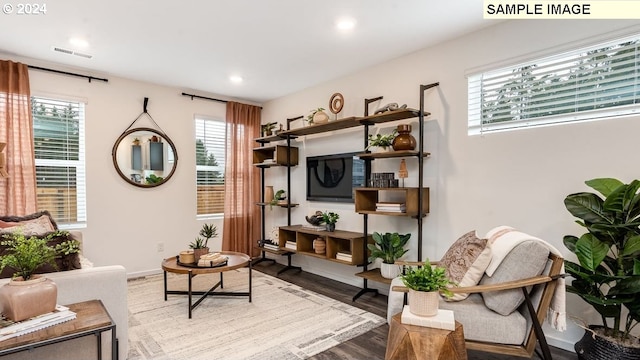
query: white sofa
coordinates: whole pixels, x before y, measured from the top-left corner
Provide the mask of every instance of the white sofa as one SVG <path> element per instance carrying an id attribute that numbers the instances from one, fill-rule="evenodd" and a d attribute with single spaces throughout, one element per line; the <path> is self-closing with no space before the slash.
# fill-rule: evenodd
<path id="1" fill-rule="evenodd" d="M 126 360 L 128 351 L 128 318 L 127 295 L 127 276 L 125 268 L 119 265 L 82 268 L 81 269 L 45 274 L 56 283 L 58 290 L 58 303 L 63 305 L 96 299 L 101 300 L 115 323 L 119 350 L 119 359 Z M 2 359 L 61 359 L 70 360 L 74 359 L 83 360 L 97 359 L 96 337 L 91 335 L 82 338 L 45 346 L 29 351 L 25 351 L 8 355 Z M 111 335 L 108 331 L 102 334 L 102 345 L 103 359 L 111 359 Z M 0 286 L 6 284 L 10 279 L 0 279 Z M 82 238 L 74 233 L 77 238 Z"/>

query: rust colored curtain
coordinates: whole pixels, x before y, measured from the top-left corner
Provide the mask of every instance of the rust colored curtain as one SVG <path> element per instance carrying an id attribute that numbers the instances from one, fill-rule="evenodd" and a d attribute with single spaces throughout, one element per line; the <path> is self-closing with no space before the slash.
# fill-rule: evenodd
<path id="1" fill-rule="evenodd" d="M 228 101 L 226 110 L 227 138 L 225 177 L 224 215 L 222 250 L 229 251 L 236 251 L 254 257 L 259 253 L 253 248 L 260 236 L 260 212 L 256 204 L 259 200 L 260 181 L 258 169 L 252 163 L 254 140 L 260 133 L 261 111 L 259 107 Z"/>
<path id="2" fill-rule="evenodd" d="M 9 177 L 5 179 L 0 179 L 0 214 L 11 215 L 24 215 L 36 212 L 37 207 L 33 127 L 28 70 L 28 66 L 24 64 L 0 60 L 0 141 L 7 144 L 5 151 L 6 167 Z"/>

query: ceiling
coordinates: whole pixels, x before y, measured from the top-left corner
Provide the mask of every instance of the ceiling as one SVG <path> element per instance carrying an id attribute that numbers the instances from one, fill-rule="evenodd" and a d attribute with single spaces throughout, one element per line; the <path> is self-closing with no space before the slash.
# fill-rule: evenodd
<path id="1" fill-rule="evenodd" d="M 262 103 L 453 38 L 491 24 L 482 18 L 482 1 L 478 0 L 358 0 L 226 0 L 197 1 L 193 0 L 60 0 L 46 3 L 46 14 L 17 15 L 17 2 L 10 14 L 0 14 L 0 52 L 14 56 L 48 61 L 78 69 L 85 74 L 122 77 Z M 336 28 L 336 22 L 343 17 L 350 17 L 357 23 L 351 31 L 343 31 Z M 55 47 L 92 55 L 91 59 L 53 51 Z M 71 38 L 81 38 L 89 43 L 84 47 L 69 43 Z M 232 83 L 228 78 L 233 75 L 242 76 L 241 84 Z"/>

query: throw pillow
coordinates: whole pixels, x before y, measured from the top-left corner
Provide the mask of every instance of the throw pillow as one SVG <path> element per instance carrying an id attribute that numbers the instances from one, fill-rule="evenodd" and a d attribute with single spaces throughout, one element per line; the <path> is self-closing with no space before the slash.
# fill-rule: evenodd
<path id="1" fill-rule="evenodd" d="M 473 286 L 478 284 L 491 260 L 491 247 L 487 240 L 478 238 L 475 231 L 470 231 L 461 237 L 449 248 L 440 261 L 440 266 L 445 268 L 448 278 L 462 287 Z M 466 299 L 469 294 L 462 293 L 458 293 L 447 300 L 452 301 L 458 301 Z"/>
<path id="2" fill-rule="evenodd" d="M 49 212 L 47 210 L 24 216 L 4 216 L 0 217 L 0 221 L 7 223 L 15 223 L 11 226 L 0 229 L 0 232 L 5 233 L 12 233 L 22 227 L 22 233 L 27 236 L 36 235 L 41 235 L 58 230 L 57 225 Z"/>

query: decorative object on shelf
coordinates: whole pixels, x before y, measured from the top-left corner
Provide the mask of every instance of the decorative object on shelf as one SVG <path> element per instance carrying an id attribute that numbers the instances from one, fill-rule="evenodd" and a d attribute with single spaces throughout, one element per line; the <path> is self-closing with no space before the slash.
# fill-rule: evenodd
<path id="1" fill-rule="evenodd" d="M 310 216 L 305 216 L 305 219 L 310 225 L 315 226 L 319 226 L 323 224 L 324 223 L 323 216 L 323 212 L 321 211 L 316 211 L 314 215 Z"/>
<path id="2" fill-rule="evenodd" d="M 286 205 L 286 194 L 285 190 L 281 189 L 279 189 L 273 196 L 269 201 L 270 208 L 271 208 L 275 205 Z"/>
<path id="3" fill-rule="evenodd" d="M 393 149 L 397 151 L 402 150 L 414 150 L 416 147 L 416 140 L 411 133 L 413 127 L 409 124 L 403 124 L 397 126 L 397 131 L 399 134 L 394 138 L 392 143 Z"/>
<path id="4" fill-rule="evenodd" d="M 447 278 L 445 268 L 431 265 L 427 258 L 424 264 L 418 267 L 409 267 L 405 274 L 401 276 L 402 281 L 409 290 L 409 308 L 411 313 L 418 316 L 435 316 L 438 312 L 438 302 L 440 293 L 447 297 L 451 297 L 453 295 L 448 287 L 452 282 Z"/>
<path id="5" fill-rule="evenodd" d="M 284 131 L 283 124 L 279 124 L 278 123 L 279 127 L 278 129 L 274 131 L 274 134 L 277 135 L 282 132 Z"/>
<path id="6" fill-rule="evenodd" d="M 378 114 L 383 113 L 388 111 L 392 111 L 401 109 L 405 109 L 407 107 L 407 103 L 400 106 L 398 106 L 398 103 L 389 103 L 375 110 L 374 114 Z"/>
<path id="7" fill-rule="evenodd" d="M 391 172 L 384 172 L 380 173 L 372 173 L 370 183 L 371 181 L 371 187 L 384 188 L 396 188 L 400 185 L 398 179 L 395 179 L 395 174 Z"/>
<path id="8" fill-rule="evenodd" d="M 322 219 L 323 221 L 326 225 L 326 230 L 330 232 L 336 231 L 335 230 L 335 225 L 337 221 L 339 218 L 339 214 L 332 212 L 323 212 L 322 215 Z"/>
<path id="9" fill-rule="evenodd" d="M 276 127 L 277 122 L 271 122 L 261 125 L 261 130 L 262 136 L 271 136 L 274 128 Z"/>
<path id="10" fill-rule="evenodd" d="M 274 198 L 274 191 L 273 186 L 265 186 L 264 198 L 266 202 L 272 203 L 271 202 Z"/>
<path id="11" fill-rule="evenodd" d="M 318 107 L 320 108 L 314 109 L 316 110 L 311 110 L 311 112 L 307 117 L 307 122 L 310 124 L 318 124 L 325 123 L 329 121 L 329 116 L 324 112 L 324 108 Z"/>
<path id="12" fill-rule="evenodd" d="M 135 137 L 133 141 L 132 140 L 133 145 L 138 146 L 140 145 L 140 139 L 137 137 Z"/>
<path id="13" fill-rule="evenodd" d="M 319 237 L 313 240 L 313 250 L 314 248 L 316 254 L 325 254 L 326 248 L 326 242 L 323 238 Z"/>
<path id="14" fill-rule="evenodd" d="M 194 252 L 193 250 L 187 250 L 185 251 L 181 251 L 179 255 L 179 261 L 182 263 L 195 263 L 195 259 Z"/>
<path id="15" fill-rule="evenodd" d="M 343 109 L 344 103 L 344 98 L 342 94 L 340 93 L 335 93 L 331 96 L 329 104 L 331 112 L 336 115 L 336 120 L 337 118 L 337 114 Z"/>
<path id="16" fill-rule="evenodd" d="M 400 165 L 398 173 L 398 176 L 401 180 L 402 178 L 402 187 L 404 187 L 405 186 L 404 181 L 404 179 L 408 177 L 408 172 L 405 159 L 402 159 L 400 163 Z"/>
<path id="17" fill-rule="evenodd" d="M 378 258 L 382 259 L 381 270 L 381 275 L 388 279 L 392 279 L 396 277 L 400 274 L 400 266 L 394 264 L 396 260 L 403 256 L 409 250 L 404 248 L 411 236 L 410 233 L 402 235 L 397 233 L 398 232 L 381 234 L 375 231 L 372 235 L 375 244 L 367 244 L 367 246 L 370 251 L 369 261 L 371 262 Z"/>
<path id="18" fill-rule="evenodd" d="M 640 348 L 633 349 L 625 344 L 632 342 L 638 343 L 638 338 L 630 334 L 631 329 L 638 324 L 640 316 L 640 281 L 638 253 L 640 246 L 640 229 L 638 218 L 640 211 L 640 180 L 634 180 L 627 185 L 614 178 L 598 178 L 584 182 L 603 196 L 591 192 L 581 192 L 568 195 L 564 201 L 565 206 L 572 215 L 580 219 L 577 223 L 586 228 L 587 232 L 580 236 L 566 235 L 563 240 L 566 247 L 577 256 L 578 263 L 565 259 L 566 271 L 575 279 L 566 288 L 568 292 L 578 295 L 595 309 L 602 316 L 603 326 L 592 325 L 585 329 L 585 337 L 575 344 L 575 349 L 581 359 L 602 359 L 606 358 L 627 359 L 637 359 Z M 594 355 L 596 348 L 612 349 L 617 347 L 621 351 L 601 357 Z M 594 344 L 596 338 L 603 342 L 611 342 L 606 346 L 598 346 Z M 632 357 L 625 357 L 625 353 Z M 631 355 L 635 349 L 635 355 Z"/>
<path id="19" fill-rule="evenodd" d="M 28 238 L 19 230 L 15 233 L 3 234 L 1 244 L 7 247 L 0 261 L 0 271 L 7 266 L 15 271 L 12 280 L 0 288 L 0 304 L 2 313 L 13 321 L 21 321 L 32 317 L 54 311 L 57 301 L 57 288 L 55 283 L 43 275 L 34 275 L 35 270 L 44 265 L 56 266 L 55 260 L 56 252 L 54 248 L 50 247 L 47 243 L 48 238 L 40 238 L 33 236 Z"/>
<path id="20" fill-rule="evenodd" d="M 383 151 L 387 151 L 391 149 L 394 139 L 397 135 L 397 131 L 395 128 L 391 134 L 382 135 L 379 133 L 374 136 L 370 134 L 368 137 L 369 144 L 365 150 L 369 150 L 371 147 L 375 147 Z"/>

